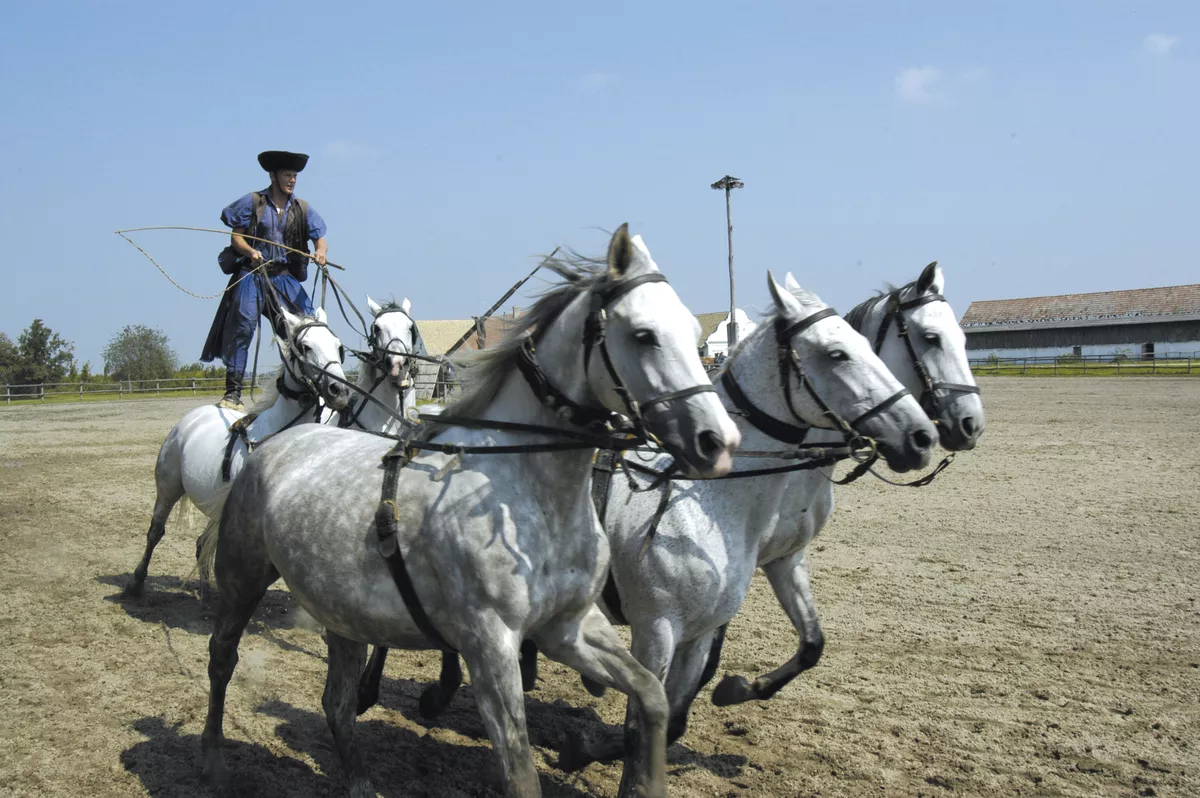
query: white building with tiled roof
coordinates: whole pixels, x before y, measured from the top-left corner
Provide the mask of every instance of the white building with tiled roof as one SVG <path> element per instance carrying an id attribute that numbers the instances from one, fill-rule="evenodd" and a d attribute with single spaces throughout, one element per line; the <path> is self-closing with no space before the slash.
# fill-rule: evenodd
<path id="1" fill-rule="evenodd" d="M 969 306 L 960 323 L 967 337 L 967 347 L 971 356 L 1027 357 L 1045 355 L 1126 355 L 1133 357 L 1183 353 L 1200 355 L 1200 284 L 1014 299 L 975 301 Z"/>

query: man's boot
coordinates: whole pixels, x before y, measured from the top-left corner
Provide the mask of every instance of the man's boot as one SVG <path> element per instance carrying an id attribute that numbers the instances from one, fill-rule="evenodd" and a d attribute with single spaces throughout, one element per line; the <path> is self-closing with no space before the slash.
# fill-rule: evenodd
<path id="1" fill-rule="evenodd" d="M 242 412 L 246 411 L 241 399 L 241 394 L 243 383 L 243 373 L 227 371 L 226 376 L 226 391 L 224 397 L 217 403 L 217 407 Z"/>

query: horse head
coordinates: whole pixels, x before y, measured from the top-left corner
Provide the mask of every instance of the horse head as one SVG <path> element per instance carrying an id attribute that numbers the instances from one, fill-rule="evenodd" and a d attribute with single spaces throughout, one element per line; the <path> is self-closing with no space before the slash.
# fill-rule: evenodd
<path id="1" fill-rule="evenodd" d="M 385 375 L 399 392 L 410 388 L 413 365 L 408 356 L 416 350 L 418 333 L 416 324 L 410 314 L 411 304 L 407 297 L 399 304 L 393 302 L 380 305 L 367 296 L 367 305 L 373 316 L 367 340 L 373 362 L 372 366 L 378 370 L 381 377 Z"/>
<path id="2" fill-rule="evenodd" d="M 640 236 L 629 236 L 627 224 L 620 226 L 609 244 L 606 275 L 592 290 L 592 306 L 585 329 L 584 360 L 589 386 L 610 411 L 641 417 L 646 428 L 671 453 L 684 472 L 692 476 L 721 476 L 732 468 L 732 454 L 740 442 L 740 433 L 722 406 L 698 356 L 699 324 L 661 274 Z"/>
<path id="3" fill-rule="evenodd" d="M 768 272 L 768 286 L 776 308 L 775 334 L 780 363 L 781 388 L 791 413 L 813 427 L 841 429 L 848 434 L 873 438 L 892 469 L 901 472 L 925 467 L 930 460 L 936 432 L 918 404 L 872 350 L 868 342 L 815 295 L 801 288 L 789 272 L 784 289 Z"/>
<path id="4" fill-rule="evenodd" d="M 344 348 L 327 324 L 325 311 L 319 307 L 313 317 L 291 313 L 285 308 L 280 308 L 279 321 L 282 329 L 277 331 L 283 352 L 284 368 L 298 382 L 323 399 L 328 407 L 336 411 L 344 410 L 348 405 L 350 393 L 342 366 L 344 359 Z"/>

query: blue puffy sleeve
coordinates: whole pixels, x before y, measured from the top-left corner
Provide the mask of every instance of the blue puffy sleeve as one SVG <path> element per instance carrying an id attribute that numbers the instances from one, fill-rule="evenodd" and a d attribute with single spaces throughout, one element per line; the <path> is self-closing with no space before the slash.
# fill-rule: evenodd
<path id="1" fill-rule="evenodd" d="M 311 204 L 308 206 L 307 219 L 308 230 L 311 240 L 315 241 L 325 236 L 326 232 L 326 224 L 320 215 Z"/>
<path id="2" fill-rule="evenodd" d="M 221 213 L 221 220 L 227 227 L 248 229 L 253 217 L 253 201 L 252 194 L 248 193 L 227 206 Z"/>

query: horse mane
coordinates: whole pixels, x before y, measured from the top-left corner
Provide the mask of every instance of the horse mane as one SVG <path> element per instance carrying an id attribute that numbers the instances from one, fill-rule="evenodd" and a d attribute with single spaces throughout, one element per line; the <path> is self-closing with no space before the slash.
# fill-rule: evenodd
<path id="1" fill-rule="evenodd" d="M 277 379 L 282 373 L 282 364 L 269 374 L 260 376 L 264 383 L 260 386 L 261 395 L 248 409 L 248 415 L 261 413 L 270 407 L 278 399 Z"/>
<path id="2" fill-rule="evenodd" d="M 888 302 L 894 298 L 898 299 L 904 292 L 911 288 L 916 289 L 917 279 L 898 287 L 886 282 L 884 291 L 876 291 L 876 295 L 861 303 L 844 315 L 844 319 L 857 331 L 861 331 L 867 315 L 871 309 L 881 302 Z"/>
<path id="3" fill-rule="evenodd" d="M 740 337 L 738 342 L 731 351 L 727 353 L 726 360 L 721 364 L 710 375 L 715 383 L 733 361 L 735 357 L 746 344 L 750 336 Z M 805 306 L 819 305 L 823 307 L 828 306 L 816 294 L 803 288 L 792 289 L 784 288 Z M 779 318 L 778 308 L 772 303 L 771 307 L 761 317 L 762 324 L 759 329 L 774 325 Z"/>
<path id="4" fill-rule="evenodd" d="M 462 369 L 463 384 L 469 386 L 460 398 L 446 406 L 444 412 L 446 416 L 479 417 L 491 402 L 512 370 L 527 336 L 546 328 L 581 294 L 590 291 L 599 283 L 607 279 L 607 261 L 583 256 L 569 250 L 564 256 L 544 259 L 543 266 L 559 275 L 563 279 L 539 295 L 532 307 L 519 318 L 506 325 L 504 338 L 500 343 L 477 352 L 470 352 L 451 359 L 455 367 Z M 423 430 L 423 439 L 433 434 L 443 425 L 429 424 Z"/>

